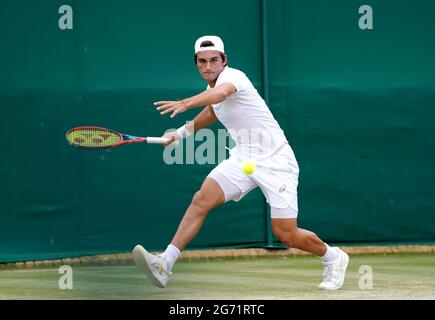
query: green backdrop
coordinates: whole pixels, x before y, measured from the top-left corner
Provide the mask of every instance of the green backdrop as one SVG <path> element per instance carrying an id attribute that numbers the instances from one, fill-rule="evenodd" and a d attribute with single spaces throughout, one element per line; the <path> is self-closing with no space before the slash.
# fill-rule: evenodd
<path id="1" fill-rule="evenodd" d="M 136 145 L 110 150 L 91 152 L 70 148 L 63 137 L 69 128 L 81 125 L 98 125 L 137 135 L 158 135 L 193 118 L 199 109 L 190 111 L 175 118 L 161 117 L 151 104 L 155 101 L 184 98 L 206 88 L 193 63 L 193 47 L 195 39 L 204 34 L 219 34 L 225 43 L 230 65 L 245 71 L 260 92 L 265 94 L 270 107 L 293 147 L 301 169 L 299 187 L 299 225 L 315 232 L 326 241 L 334 243 L 433 243 L 435 232 L 434 152 L 435 80 L 434 4 L 429 1 L 369 1 L 373 10 L 373 30 L 362 30 L 358 27 L 360 0 L 315 0 L 224 0 L 206 5 L 201 1 L 78 0 L 60 1 L 2 1 L 0 11 L 0 262 L 40 259 L 129 251 L 139 242 L 152 251 L 166 248 L 193 195 L 214 165 L 165 165 L 161 146 Z M 211 212 L 200 233 L 188 248 L 209 248 L 271 246 L 267 220 L 268 210 L 261 192 L 256 190 L 238 203 L 229 203 Z M 61 30 L 58 25 L 61 5 L 70 5 L 73 10 L 73 30 Z M 211 128 L 215 131 L 223 127 L 217 123 Z"/>

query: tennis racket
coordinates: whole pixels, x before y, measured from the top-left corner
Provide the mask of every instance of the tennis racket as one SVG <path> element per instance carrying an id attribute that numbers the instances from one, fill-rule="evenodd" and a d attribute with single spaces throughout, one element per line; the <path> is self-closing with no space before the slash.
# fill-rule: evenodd
<path id="1" fill-rule="evenodd" d="M 99 127 L 89 126 L 83 126 L 70 129 L 66 134 L 66 138 L 70 145 L 80 148 L 87 149 L 104 149 L 113 148 L 127 144 L 139 143 L 164 144 L 171 141 L 169 138 L 155 137 L 140 137 L 119 133 L 113 130 Z"/>

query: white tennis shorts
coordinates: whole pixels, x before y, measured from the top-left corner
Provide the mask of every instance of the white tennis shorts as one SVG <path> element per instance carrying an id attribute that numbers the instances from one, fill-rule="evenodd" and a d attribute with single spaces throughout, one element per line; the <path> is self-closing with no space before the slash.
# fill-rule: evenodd
<path id="1" fill-rule="evenodd" d="M 293 152 L 289 145 L 286 143 L 267 159 L 256 161 L 257 165 L 253 174 L 249 175 L 245 174 L 242 170 L 242 164 L 244 160 L 238 157 L 236 153 L 232 154 L 229 158 L 223 161 L 209 173 L 208 177 L 210 177 L 217 181 L 225 194 L 225 202 L 232 200 L 237 201 L 241 200 L 245 195 L 258 186 L 262 191 L 267 201 L 271 207 L 271 218 L 296 218 L 298 214 L 297 192 L 299 168 Z"/>

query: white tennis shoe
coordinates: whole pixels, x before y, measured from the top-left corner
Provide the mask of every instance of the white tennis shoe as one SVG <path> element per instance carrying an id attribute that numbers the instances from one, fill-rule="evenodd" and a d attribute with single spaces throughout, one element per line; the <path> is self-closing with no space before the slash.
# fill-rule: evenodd
<path id="1" fill-rule="evenodd" d="M 344 282 L 346 270 L 348 265 L 349 259 L 348 254 L 339 248 L 335 248 L 339 254 L 338 258 L 334 261 L 328 263 L 324 262 L 324 268 L 323 272 L 324 280 L 320 283 L 319 288 L 325 290 L 336 290 L 342 287 Z"/>
<path id="2" fill-rule="evenodd" d="M 151 254 L 147 251 L 140 245 L 136 245 L 132 253 L 133 258 L 137 266 L 144 271 L 144 272 L 153 283 L 160 288 L 164 288 L 169 280 L 169 278 L 172 273 L 167 270 L 166 264 L 166 260 L 164 256 L 157 256 Z"/>

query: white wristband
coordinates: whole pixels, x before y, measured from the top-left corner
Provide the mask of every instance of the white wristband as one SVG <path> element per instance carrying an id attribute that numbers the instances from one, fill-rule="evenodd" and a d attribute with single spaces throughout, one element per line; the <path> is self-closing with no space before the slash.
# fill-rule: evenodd
<path id="1" fill-rule="evenodd" d="M 188 131 L 185 124 L 184 126 L 183 124 L 183 126 L 179 128 L 176 130 L 177 134 L 178 135 L 180 139 L 184 139 L 188 137 L 193 133 L 189 131 Z"/>

